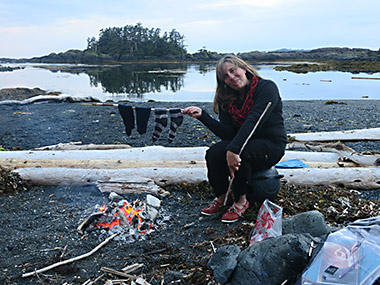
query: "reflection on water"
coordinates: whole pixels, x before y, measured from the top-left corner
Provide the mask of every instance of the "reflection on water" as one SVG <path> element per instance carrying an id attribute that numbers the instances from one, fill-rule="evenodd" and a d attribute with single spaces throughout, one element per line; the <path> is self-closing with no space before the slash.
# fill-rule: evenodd
<path id="1" fill-rule="evenodd" d="M 187 70 L 187 66 L 183 65 L 163 64 L 157 65 L 129 64 L 107 69 L 88 72 L 91 85 L 96 87 L 100 84 L 104 92 L 115 94 L 129 94 L 129 97 L 143 98 L 144 94 L 152 92 L 162 92 L 163 90 L 175 92 L 181 89 L 184 85 L 184 76 Z"/>
<path id="2" fill-rule="evenodd" d="M 48 91 L 57 91 L 74 96 L 91 96 L 104 101 L 109 100 L 118 101 L 122 100 L 143 101 L 151 100 L 162 101 L 189 101 L 212 102 L 216 85 L 215 64 L 158 63 L 137 63 L 114 66 L 98 66 L 70 65 L 22 64 L 26 68 L 9 72 L 0 72 L 0 89 L 5 88 L 25 87 L 32 88 L 38 87 Z M 380 80 L 364 80 L 352 79 L 353 74 L 346 72 L 334 72 L 334 71 L 297 74 L 285 71 L 277 71 L 273 69 L 274 65 L 260 65 L 255 67 L 262 77 L 275 81 L 279 88 L 283 100 L 332 100 L 361 99 L 366 98 L 374 100 L 380 100 Z M 355 74 L 355 76 L 380 78 L 380 73 L 370 74 Z"/>

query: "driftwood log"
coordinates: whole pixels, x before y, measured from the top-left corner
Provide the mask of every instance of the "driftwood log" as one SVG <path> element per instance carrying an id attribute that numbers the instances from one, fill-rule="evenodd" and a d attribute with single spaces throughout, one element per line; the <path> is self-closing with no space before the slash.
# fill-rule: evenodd
<path id="1" fill-rule="evenodd" d="M 380 128 L 370 128 L 368 129 L 359 129 L 342 131 L 324 132 L 304 133 L 300 133 L 288 134 L 289 139 L 292 143 L 292 141 L 307 142 L 325 142 L 348 141 L 380 141 Z"/>
<path id="2" fill-rule="evenodd" d="M 82 142 L 71 142 L 67 143 L 61 143 L 54 145 L 46 146 L 38 148 L 33 149 L 36 150 L 103 150 L 118 149 L 122 149 L 131 148 L 131 146 L 130 145 L 122 144 L 104 144 L 100 145 L 98 144 L 91 144 L 83 145 Z"/>
<path id="3" fill-rule="evenodd" d="M 300 142 L 296 141 L 288 144 L 288 149 L 298 149 L 302 148 L 314 151 L 325 152 L 331 152 L 336 153 L 342 157 L 343 159 L 351 161 L 359 165 L 376 166 L 380 166 L 380 155 L 365 155 L 361 154 L 350 148 L 341 143 L 328 143 L 306 142 Z"/>
<path id="4" fill-rule="evenodd" d="M 207 180 L 207 172 L 204 158 L 207 147 L 192 147 L 182 148 L 153 146 L 151 147 L 104 150 L 74 150 L 52 151 L 6 151 L 0 152 L 0 165 L 19 174 L 21 178 L 35 185 L 54 185 L 97 184 L 102 191 L 124 193 L 123 191 L 142 191 L 162 193 L 161 189 L 157 185 L 182 182 L 195 183 Z M 302 185 L 336 185 L 359 189 L 380 189 L 380 167 L 366 167 L 353 162 L 345 162 L 341 152 L 317 152 L 293 151 L 287 150 L 282 161 L 297 159 L 306 163 L 309 167 L 302 169 L 278 169 L 279 173 L 284 175 L 283 181 L 288 183 Z"/>
<path id="5" fill-rule="evenodd" d="M 0 105 L 4 105 L 17 104 L 21 105 L 37 103 L 38 102 L 52 102 L 50 101 L 57 102 L 99 102 L 100 100 L 94 97 L 89 96 L 85 97 L 74 96 L 66 94 L 61 94 L 57 95 L 39 95 L 29 98 L 22 100 L 5 100 L 0 102 Z"/>
<path id="6" fill-rule="evenodd" d="M 206 168 L 140 168 L 118 169 L 82 169 L 60 168 L 21 168 L 13 171 L 19 174 L 21 178 L 30 182 L 35 185 L 57 185 L 64 184 L 68 185 L 83 184 L 96 184 L 98 180 L 106 181 L 111 179 L 115 181 L 119 180 L 123 181 L 128 180 L 135 181 L 136 177 L 151 179 L 158 185 L 183 182 L 192 183 L 198 183 L 207 180 Z M 343 167 L 341 168 L 313 168 L 291 169 L 278 169 L 279 174 L 284 174 L 283 181 L 290 184 L 301 185 L 333 185 L 346 187 L 354 189 L 380 189 L 380 167 Z M 110 188 L 113 192 L 117 192 L 115 188 Z M 143 173 L 144 177 L 140 177 Z M 122 193 L 121 189 L 118 193 Z"/>

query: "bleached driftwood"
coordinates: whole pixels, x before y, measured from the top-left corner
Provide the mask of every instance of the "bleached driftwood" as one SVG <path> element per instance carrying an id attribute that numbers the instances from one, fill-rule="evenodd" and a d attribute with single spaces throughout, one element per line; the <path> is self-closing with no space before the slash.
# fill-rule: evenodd
<path id="1" fill-rule="evenodd" d="M 34 159 L 49 160 L 118 160 L 122 161 L 127 160 L 134 161 L 179 161 L 177 160 L 186 161 L 200 161 L 204 160 L 207 147 L 172 147 L 151 146 L 147 147 L 121 149 L 103 150 L 76 150 L 54 151 L 6 151 L 0 152 L 0 160 L 5 159 L 17 159 L 32 160 Z"/>
<path id="2" fill-rule="evenodd" d="M 112 178 L 106 181 L 96 181 L 96 185 L 98 189 L 102 192 L 114 192 L 119 194 L 136 193 L 148 193 L 157 194 L 163 196 L 169 195 L 169 192 L 166 191 L 158 185 L 151 179 L 140 177 L 134 177 L 119 179 Z"/>
<path id="3" fill-rule="evenodd" d="M 150 179 L 157 184 L 176 183 L 181 182 L 196 183 L 207 180 L 207 172 L 204 158 L 207 147 L 170 148 L 158 146 L 138 148 L 107 150 L 80 150 L 58 151 L 6 151 L 0 152 L 0 166 L 15 170 L 24 180 L 29 180 L 33 185 L 88 184 L 98 183 L 104 189 L 125 189 L 129 187 L 126 181 L 131 185 L 139 178 Z M 314 185 L 318 185 L 326 183 L 324 176 L 315 175 L 317 168 L 324 168 L 331 167 L 327 171 L 339 173 L 341 176 L 339 181 L 332 180 L 331 183 L 339 183 L 344 185 L 349 168 L 359 169 L 354 163 L 342 162 L 342 157 L 338 153 L 291 151 L 287 150 L 282 161 L 298 159 L 309 165 L 307 176 L 312 176 Z M 357 187 L 380 188 L 376 181 L 380 180 L 377 175 L 379 168 L 371 167 L 376 175 L 372 177 L 365 177 L 369 171 L 360 166 L 359 175 L 361 181 Z M 289 177 L 293 183 L 300 184 L 309 179 L 301 169 L 295 169 Z M 151 187 L 140 183 L 138 187 L 142 189 Z M 289 171 L 289 169 L 278 169 L 281 174 Z M 369 186 L 362 186 L 367 182 Z M 283 179 L 288 179 L 286 175 Z"/>
<path id="4" fill-rule="evenodd" d="M 380 188 L 380 167 L 354 167 L 352 168 L 313 168 L 291 169 L 278 169 L 280 174 L 284 175 L 283 181 L 290 184 L 309 186 L 321 185 L 326 186 L 330 185 L 341 186 L 354 189 L 361 189 L 368 190 Z"/>
<path id="5" fill-rule="evenodd" d="M 161 185 L 180 182 L 197 183 L 207 180 L 206 168 L 154 168 L 151 167 L 147 168 L 110 169 L 94 169 L 50 168 L 20 168 L 12 171 L 20 175 L 21 178 L 29 182 L 33 185 L 82 185 L 95 184 L 99 181 L 105 182 L 110 181 L 130 181 L 134 182 L 138 179 L 152 180 L 156 184 Z"/>
<path id="6" fill-rule="evenodd" d="M 22 105 L 36 103 L 53 101 L 58 102 L 66 101 L 71 102 L 100 102 L 100 100 L 94 97 L 90 96 L 82 97 L 69 95 L 67 94 L 60 94 L 58 95 L 39 95 L 29 98 L 22 100 L 5 100 L 0 102 L 0 105 L 18 104 Z"/>
<path id="7" fill-rule="evenodd" d="M 311 142 L 317 141 L 320 142 L 346 141 L 380 141 L 380 128 L 370 128 L 368 129 L 360 129 L 341 131 L 324 132 L 304 133 L 298 133 L 288 134 L 289 139 L 290 141 Z"/>
<path id="8" fill-rule="evenodd" d="M 61 143 L 54 145 L 52 145 L 36 148 L 34 150 L 42 151 L 49 150 L 105 150 L 118 149 L 122 149 L 131 148 L 131 146 L 130 145 L 122 144 L 91 144 L 83 145 L 82 142 L 71 142 L 67 143 Z"/>
<path id="9" fill-rule="evenodd" d="M 207 147 L 172 147 L 151 146 L 147 147 L 123 149 L 103 150 L 87 150 L 47 151 L 6 151 L 0 152 L 0 165 L 7 162 L 5 160 L 22 160 L 26 161 L 37 160 L 58 160 L 76 161 L 87 160 L 112 161 L 141 161 L 185 161 L 189 162 L 194 161 L 204 161 Z M 315 162 L 338 162 L 340 158 L 339 154 L 335 153 L 319 152 L 318 153 L 301 151 L 286 151 L 282 160 L 299 159 Z"/>
<path id="10" fill-rule="evenodd" d="M 361 154 L 350 148 L 341 143 L 328 143 L 306 142 L 296 142 L 298 141 L 288 144 L 288 149 L 292 149 L 297 148 L 295 149 L 303 148 L 314 151 L 333 152 L 339 154 L 343 159 L 352 161 L 360 165 L 376 166 L 380 166 L 380 155 L 365 155 Z"/>
<path id="11" fill-rule="evenodd" d="M 83 169 L 61 168 L 21 168 L 13 171 L 19 174 L 22 179 L 29 181 L 34 185 L 56 185 L 95 184 L 98 180 L 107 181 L 123 181 L 128 180 L 133 181 L 142 175 L 147 179 L 152 179 L 157 185 L 183 182 L 192 183 L 198 183 L 207 180 L 207 172 L 206 168 L 140 168 L 118 169 Z M 345 167 L 343 168 L 312 168 L 288 169 L 278 168 L 278 173 L 284 175 L 283 181 L 291 184 L 302 185 L 336 185 L 343 186 L 355 189 L 380 189 L 380 167 Z"/>
<path id="12" fill-rule="evenodd" d="M 24 160 L 26 159 L 0 159 L 0 165 L 4 168 L 10 170 L 24 168 L 66 168 L 89 169 L 117 169 L 140 168 L 154 167 L 155 168 L 206 168 L 206 161 L 165 161 L 121 160 L 54 160 L 32 159 Z M 359 165 L 353 162 L 339 161 L 332 162 L 328 161 L 310 161 L 303 159 L 299 159 L 310 167 L 315 168 L 351 167 L 356 167 Z"/>

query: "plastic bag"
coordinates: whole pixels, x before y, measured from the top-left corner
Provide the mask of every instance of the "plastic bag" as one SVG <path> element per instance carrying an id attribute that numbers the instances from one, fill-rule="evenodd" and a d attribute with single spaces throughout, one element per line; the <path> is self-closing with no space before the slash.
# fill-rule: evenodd
<path id="1" fill-rule="evenodd" d="M 380 216 L 366 219 L 358 220 L 350 224 L 346 227 L 329 235 L 320 250 L 307 267 L 302 276 L 301 285 L 330 284 L 355 284 L 366 285 L 373 284 L 380 276 Z"/>
<path id="2" fill-rule="evenodd" d="M 265 239 L 282 235 L 282 207 L 278 206 L 269 200 L 267 198 L 263 203 L 259 211 L 255 226 L 251 233 L 250 240 L 250 245 L 256 242 L 259 242 Z"/>

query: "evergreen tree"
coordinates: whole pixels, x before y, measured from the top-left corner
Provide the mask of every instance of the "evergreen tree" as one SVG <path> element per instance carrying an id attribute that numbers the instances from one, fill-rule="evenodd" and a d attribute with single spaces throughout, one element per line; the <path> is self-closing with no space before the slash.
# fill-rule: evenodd
<path id="1" fill-rule="evenodd" d="M 100 29 L 99 38 L 97 41 L 94 37 L 87 39 L 87 50 L 95 52 L 98 54 L 105 54 L 119 59 L 123 56 L 154 56 L 158 57 L 167 56 L 172 56 L 183 57 L 187 52 L 184 43 L 184 36 L 174 29 L 168 33 L 166 31 L 161 37 L 161 30 L 157 28 L 150 29 L 143 27 L 141 23 L 137 23 L 136 25 L 128 25 L 124 27 L 111 27 L 104 29 Z"/>

